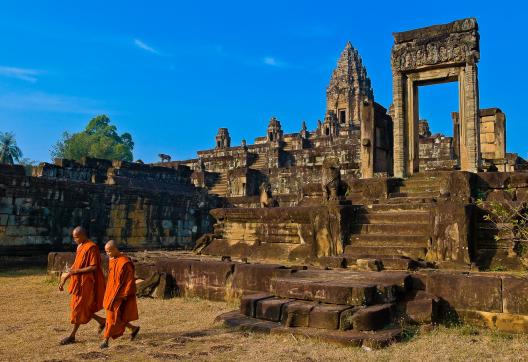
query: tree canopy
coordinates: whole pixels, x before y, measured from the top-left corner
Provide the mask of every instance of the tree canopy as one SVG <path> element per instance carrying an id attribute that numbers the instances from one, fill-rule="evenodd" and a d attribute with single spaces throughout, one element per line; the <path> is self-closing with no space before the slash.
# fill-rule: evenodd
<path id="1" fill-rule="evenodd" d="M 65 131 L 62 137 L 51 150 L 51 156 L 54 158 L 62 158 L 79 160 L 83 157 L 92 157 L 113 160 L 133 161 L 133 155 L 132 153 L 134 145 L 131 134 L 128 133 L 118 134 L 116 126 L 111 124 L 108 116 L 104 115 L 100 115 L 90 120 L 84 131 L 77 133 L 70 134 Z"/>
<path id="2" fill-rule="evenodd" d="M 13 164 L 19 161 L 22 157 L 22 152 L 17 145 L 14 133 L 8 132 L 0 132 L 0 163 L 9 164 Z"/>

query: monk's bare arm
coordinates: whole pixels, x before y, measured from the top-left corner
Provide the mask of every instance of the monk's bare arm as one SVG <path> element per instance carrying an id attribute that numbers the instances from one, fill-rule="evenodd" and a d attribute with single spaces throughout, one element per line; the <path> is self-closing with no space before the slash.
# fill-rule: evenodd
<path id="1" fill-rule="evenodd" d="M 64 288 L 64 285 L 67 280 L 73 275 L 86 273 L 93 272 L 98 268 L 94 265 L 90 265 L 90 266 L 83 268 L 69 270 L 71 271 L 67 273 L 67 275 L 61 278 L 61 281 L 59 285 L 59 289 L 61 292 Z"/>
<path id="2" fill-rule="evenodd" d="M 76 269 L 72 269 L 69 274 L 74 275 L 79 274 L 88 273 L 96 271 L 97 267 L 94 265 L 90 265 L 90 266 L 83 268 Z"/>

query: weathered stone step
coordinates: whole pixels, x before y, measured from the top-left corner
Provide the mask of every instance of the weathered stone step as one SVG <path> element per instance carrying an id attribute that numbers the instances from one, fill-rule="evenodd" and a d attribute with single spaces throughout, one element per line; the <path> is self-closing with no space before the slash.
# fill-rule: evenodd
<path id="1" fill-rule="evenodd" d="M 356 282 L 327 281 L 323 279 L 315 280 L 309 280 L 298 278 L 282 278 L 280 279 L 272 279 L 271 284 L 271 292 L 278 297 L 322 302 L 324 303 L 350 305 L 354 306 L 371 305 L 378 303 L 380 298 L 384 300 L 391 297 L 396 291 L 395 286 L 390 286 L 387 289 L 391 291 L 385 294 L 381 291 L 378 297 L 378 290 L 375 284 L 371 284 Z"/>
<path id="2" fill-rule="evenodd" d="M 361 234 L 359 235 L 352 235 L 350 238 L 350 244 L 346 247 L 363 246 L 390 246 L 399 245 L 417 247 L 427 247 L 428 243 L 428 238 L 425 234 L 417 235 L 386 234 Z"/>
<path id="3" fill-rule="evenodd" d="M 423 265 L 419 262 L 410 258 L 401 256 L 375 256 L 366 254 L 368 255 L 356 255 L 353 257 L 340 257 L 346 260 L 342 263 L 347 266 L 352 266 L 357 265 L 358 260 L 365 260 L 374 259 L 378 260 L 381 266 L 381 270 L 400 270 L 402 271 L 413 270 L 426 265 Z"/>
<path id="4" fill-rule="evenodd" d="M 331 271 L 316 272 L 307 270 L 294 273 L 285 278 L 275 278 L 271 280 L 270 292 L 278 297 L 320 302 L 332 304 L 344 304 L 354 306 L 370 305 L 382 303 L 391 303 L 396 301 L 401 293 L 408 287 L 409 275 L 405 273 L 390 273 Z"/>
<path id="5" fill-rule="evenodd" d="M 369 213 L 374 212 L 382 212 L 399 213 L 403 211 L 424 212 L 428 212 L 430 204 L 423 202 L 417 203 L 413 203 L 405 202 L 407 198 L 402 198 L 399 203 L 394 200 L 385 200 L 387 201 L 391 201 L 391 203 L 386 203 L 374 204 L 365 206 L 365 208 Z"/>
<path id="6" fill-rule="evenodd" d="M 237 311 L 232 311 L 221 315 L 217 317 L 217 321 L 222 321 L 227 327 L 256 332 L 272 334 L 279 334 L 296 335 L 311 338 L 315 338 L 324 342 L 345 346 L 353 346 L 358 347 L 362 346 L 372 348 L 382 348 L 387 346 L 400 340 L 402 336 L 402 328 L 393 328 L 370 332 L 365 332 L 353 330 L 330 330 L 306 327 L 298 327 L 294 328 L 286 327 L 277 322 L 264 321 L 254 318 L 246 316 Z"/>
<path id="7" fill-rule="evenodd" d="M 389 195 L 390 198 L 417 198 L 432 199 L 436 197 L 440 196 L 439 192 L 423 192 L 419 191 L 415 192 L 411 192 L 391 192 Z"/>
<path id="8" fill-rule="evenodd" d="M 410 211 L 396 212 L 385 212 L 381 211 L 379 212 L 371 211 L 363 212 L 356 214 L 355 219 L 356 223 L 363 223 L 365 224 L 370 223 L 372 224 L 376 223 L 387 224 L 393 223 L 391 224 L 407 223 L 411 222 L 415 224 L 425 224 L 425 225 L 429 223 L 429 212 L 425 211 L 414 211 Z"/>
<path id="9" fill-rule="evenodd" d="M 442 179 L 436 178 L 411 178 L 404 180 L 400 180 L 399 185 L 395 185 L 397 188 L 397 186 L 404 187 L 431 187 L 442 188 L 442 187 L 445 183 L 446 182 Z"/>
<path id="10" fill-rule="evenodd" d="M 406 236 L 414 235 L 419 236 L 424 236 L 427 232 L 428 224 L 424 223 L 414 223 L 413 219 L 407 217 L 407 223 L 399 222 L 401 223 L 377 223 L 353 224 L 351 227 L 353 233 L 361 234 L 361 236 L 387 234 L 388 239 L 394 240 L 394 235 L 398 235 L 398 237 L 402 234 Z"/>
<path id="11" fill-rule="evenodd" d="M 417 196 L 396 196 L 392 195 L 391 197 L 385 200 L 383 200 L 385 204 L 423 204 L 428 205 L 434 202 L 435 202 L 439 195 L 435 196 L 428 195 L 427 197 Z"/>
<path id="12" fill-rule="evenodd" d="M 284 299 L 260 293 L 252 295 L 247 295 L 241 298 L 240 312 L 246 316 L 273 322 L 278 322 L 287 327 L 307 327 L 332 330 L 347 330 L 370 331 L 382 329 L 392 322 L 395 310 L 395 304 L 390 303 L 371 306 L 355 306 L 331 304 L 300 300 Z"/>
<path id="13" fill-rule="evenodd" d="M 424 259 L 427 253 L 427 247 L 413 247 L 405 245 L 377 246 L 356 246 L 350 245 L 345 248 L 344 256 L 350 257 L 355 257 L 359 255 L 369 255 L 373 257 L 394 256 L 403 256 L 408 257 L 414 259 Z"/>

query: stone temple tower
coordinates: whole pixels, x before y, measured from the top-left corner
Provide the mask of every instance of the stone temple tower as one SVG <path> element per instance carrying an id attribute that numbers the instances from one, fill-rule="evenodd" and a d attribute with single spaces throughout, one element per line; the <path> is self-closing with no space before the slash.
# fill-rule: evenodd
<path id="1" fill-rule="evenodd" d="M 373 102 L 373 92 L 370 79 L 368 78 L 366 68 L 362 65 L 362 60 L 357 50 L 353 48 L 351 43 L 348 41 L 343 51 L 332 74 L 327 90 L 327 114 L 333 111 L 338 120 L 341 130 L 359 129 L 360 121 L 360 106 L 365 97 Z"/>
<path id="2" fill-rule="evenodd" d="M 216 138 L 216 148 L 218 149 L 225 148 L 229 148 L 231 143 L 231 139 L 227 128 L 219 128 Z"/>

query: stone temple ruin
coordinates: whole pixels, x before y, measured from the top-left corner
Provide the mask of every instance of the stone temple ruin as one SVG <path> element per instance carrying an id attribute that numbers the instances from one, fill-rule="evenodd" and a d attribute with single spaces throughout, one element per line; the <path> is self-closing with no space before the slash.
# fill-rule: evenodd
<path id="1" fill-rule="evenodd" d="M 485 218 L 493 202 L 528 203 L 528 165 L 518 155 L 506 153 L 505 114 L 498 108 L 480 109 L 478 90 L 479 33 L 476 19 L 467 19 L 394 34 L 392 53 L 393 103 L 388 109 L 377 103 L 366 69 L 357 50 L 347 42 L 326 89 L 326 114 L 313 131 L 303 121 L 298 133 L 284 134 L 279 119 L 271 117 L 265 135 L 233 147 L 228 129 L 220 127 L 212 150 L 199 151 L 196 159 L 145 164 L 87 158 L 79 162 L 64 160 L 38 165 L 29 177 L 22 166 L 0 166 L 0 249 L 3 255 L 29 255 L 49 251 L 48 272 L 59 274 L 72 259 L 70 234 L 72 227 L 81 223 L 101 246 L 110 237 L 128 248 L 136 261 L 139 294 L 163 297 L 188 294 L 214 300 L 241 300 L 241 309 L 218 317 L 228 325 L 271 333 L 298 333 L 350 345 L 383 346 L 401 337 L 400 323 L 434 323 L 450 317 L 510 332 L 528 332 L 528 279 L 517 274 L 494 272 L 490 270 L 525 270 L 524 242 Z M 419 87 L 435 83 L 456 81 L 459 85 L 459 109 L 452 113 L 453 136 L 433 135 L 426 120 L 419 120 Z M 194 248 L 194 253 L 169 250 Z"/>

